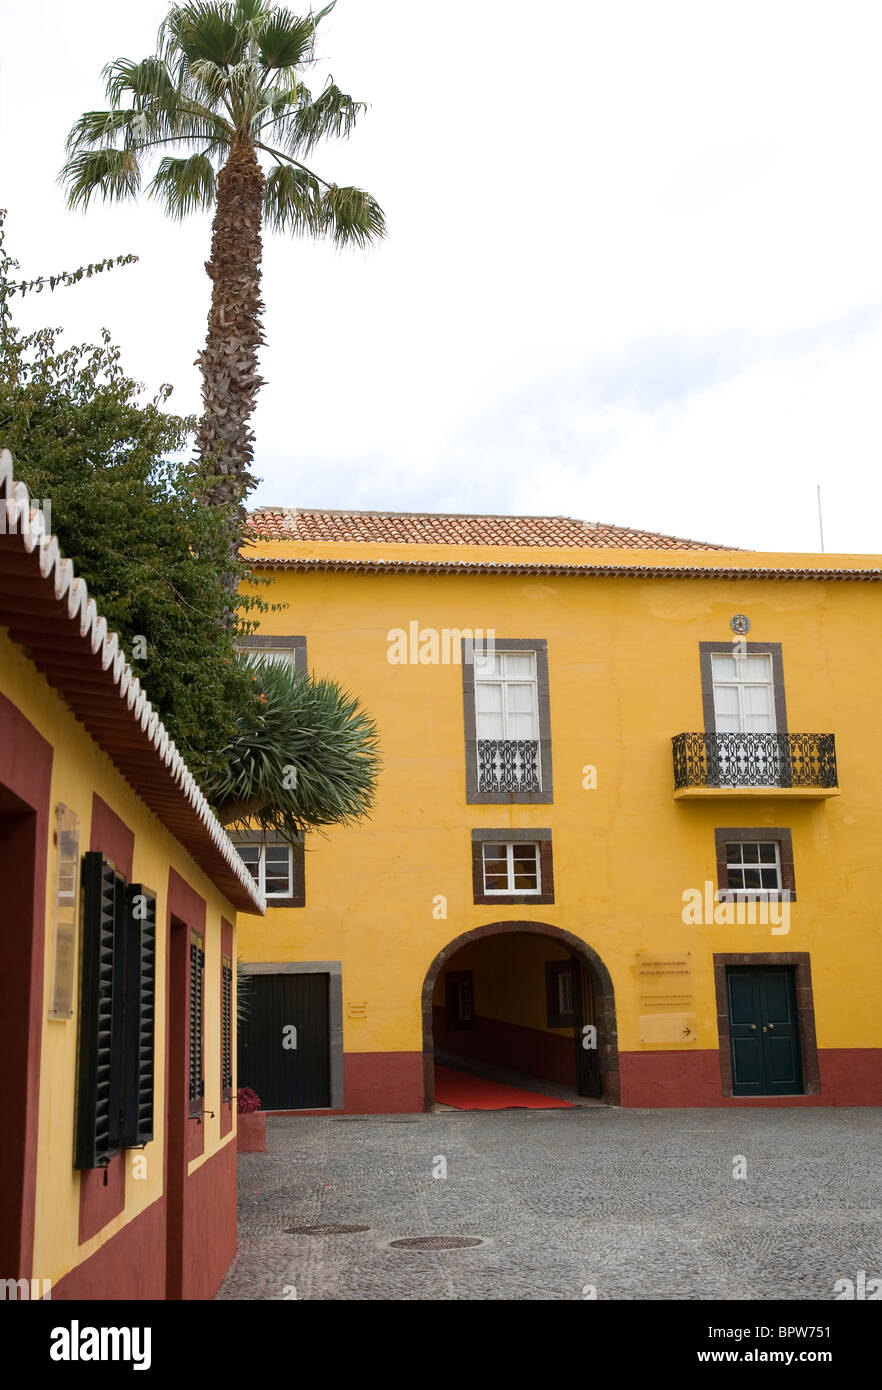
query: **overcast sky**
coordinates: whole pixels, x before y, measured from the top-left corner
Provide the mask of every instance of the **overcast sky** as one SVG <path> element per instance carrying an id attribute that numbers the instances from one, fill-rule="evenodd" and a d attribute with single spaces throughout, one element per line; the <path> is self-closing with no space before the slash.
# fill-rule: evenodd
<path id="1" fill-rule="evenodd" d="M 317 87 L 326 72 L 370 106 L 351 141 L 316 150 L 311 163 L 324 176 L 369 187 L 387 211 L 389 240 L 371 252 L 337 252 L 321 244 L 266 237 L 263 290 L 267 307 L 255 471 L 263 479 L 251 504 L 363 509 L 563 514 L 763 549 L 818 550 L 816 483 L 822 486 L 826 550 L 882 552 L 882 82 L 882 9 L 876 0 L 663 0 L 470 0 L 455 7 L 421 0 L 342 0 L 322 26 Z M 68 126 L 82 110 L 103 105 L 100 70 L 109 59 L 151 52 L 165 0 L 34 0 L 4 9 L 0 86 L 0 204 L 9 207 L 8 246 L 32 275 L 132 251 L 140 264 L 75 289 L 24 301 L 22 322 L 63 324 L 69 340 L 89 339 L 107 325 L 133 374 L 152 387 L 168 380 L 181 413 L 200 407 L 195 357 L 206 333 L 208 218 L 172 225 L 150 204 L 68 213 L 56 179 Z"/>

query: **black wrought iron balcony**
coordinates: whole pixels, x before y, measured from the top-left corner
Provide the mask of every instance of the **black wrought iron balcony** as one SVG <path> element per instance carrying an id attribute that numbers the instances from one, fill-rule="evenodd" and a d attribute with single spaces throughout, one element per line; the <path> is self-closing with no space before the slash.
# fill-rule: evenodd
<path id="1" fill-rule="evenodd" d="M 540 792 L 539 740 L 511 740 L 477 739 L 478 776 L 478 792 Z"/>
<path id="2" fill-rule="evenodd" d="M 838 785 L 834 734 L 808 733 L 714 733 L 693 732 L 680 734 L 672 738 L 675 791 L 697 788 L 749 789 L 753 788 L 823 790 L 835 789 Z"/>

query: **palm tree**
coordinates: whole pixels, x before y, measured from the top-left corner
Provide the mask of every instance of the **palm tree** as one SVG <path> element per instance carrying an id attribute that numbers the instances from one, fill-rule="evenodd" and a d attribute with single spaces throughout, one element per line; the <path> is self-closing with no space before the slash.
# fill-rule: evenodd
<path id="1" fill-rule="evenodd" d="M 262 229 L 329 238 L 339 245 L 364 246 L 385 235 L 384 213 L 369 192 L 326 182 L 302 161 L 325 136 L 348 137 L 363 107 L 330 79 L 315 98 L 299 76 L 314 59 L 316 29 L 337 1 L 303 17 L 266 0 L 193 1 L 172 7 L 159 31 L 156 53 L 138 62 L 118 58 L 105 69 L 108 110 L 85 112 L 71 129 L 62 177 L 71 207 L 86 207 L 96 194 L 105 199 L 135 198 L 141 190 L 143 161 L 160 156 L 147 190 L 174 218 L 215 207 L 210 258 L 205 267 L 213 284 L 207 338 L 200 356 L 204 410 L 196 440 L 207 500 L 229 507 L 240 523 L 244 518 L 243 500 L 255 481 L 251 473 L 254 437 L 249 424 L 261 383 L 257 353 L 262 342 L 260 280 Z"/>

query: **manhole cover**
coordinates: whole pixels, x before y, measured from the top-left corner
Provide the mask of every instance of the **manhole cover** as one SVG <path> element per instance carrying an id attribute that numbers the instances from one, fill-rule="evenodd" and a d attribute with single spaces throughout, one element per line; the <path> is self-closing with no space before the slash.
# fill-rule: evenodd
<path id="1" fill-rule="evenodd" d="M 324 1235 L 342 1235 L 368 1231 L 370 1227 L 365 1225 L 329 1224 L 315 1224 L 285 1228 L 285 1234 Z"/>
<path id="2" fill-rule="evenodd" d="M 398 1248 L 429 1251 L 447 1249 L 457 1249 L 481 1245 L 483 1241 L 479 1238 L 456 1236 L 430 1236 L 395 1240 L 389 1243 L 393 1248 Z"/>

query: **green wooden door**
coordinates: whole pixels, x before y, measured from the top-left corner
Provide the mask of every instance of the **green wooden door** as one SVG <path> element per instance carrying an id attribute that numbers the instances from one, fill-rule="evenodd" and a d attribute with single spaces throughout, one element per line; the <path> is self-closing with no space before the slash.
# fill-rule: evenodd
<path id="1" fill-rule="evenodd" d="M 727 968 L 727 976 L 733 1083 L 733 1096 L 767 1096 L 801 1094 L 803 1090 L 794 971 L 793 967 L 752 966 Z"/>

